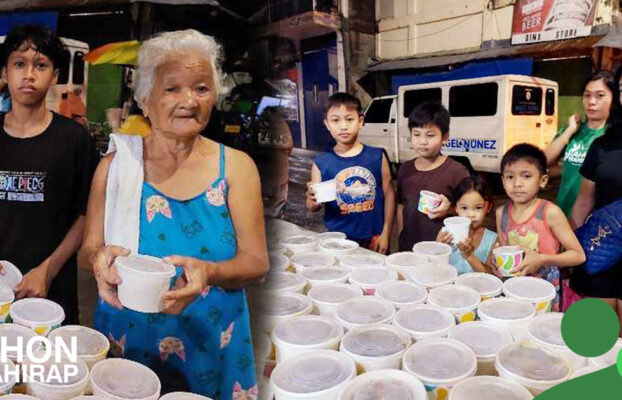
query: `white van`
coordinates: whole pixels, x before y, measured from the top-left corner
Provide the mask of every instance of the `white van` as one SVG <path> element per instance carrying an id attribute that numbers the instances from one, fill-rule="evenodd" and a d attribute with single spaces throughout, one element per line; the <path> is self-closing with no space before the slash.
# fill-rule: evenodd
<path id="1" fill-rule="evenodd" d="M 553 81 L 529 76 L 513 75 L 501 75 L 486 77 L 403 86 L 399 87 L 397 95 L 374 98 L 365 111 L 365 124 L 358 135 L 363 143 L 385 149 L 390 161 L 398 164 L 415 158 L 416 154 L 411 148 L 411 136 L 408 127 L 408 116 L 415 107 L 425 101 L 436 101 L 441 103 L 449 110 L 451 117 L 449 139 L 443 149 L 443 153 L 450 156 L 466 156 L 476 171 L 500 173 L 500 162 L 504 153 L 515 144 L 527 142 L 543 148 L 551 142 L 557 132 L 558 84 Z"/>

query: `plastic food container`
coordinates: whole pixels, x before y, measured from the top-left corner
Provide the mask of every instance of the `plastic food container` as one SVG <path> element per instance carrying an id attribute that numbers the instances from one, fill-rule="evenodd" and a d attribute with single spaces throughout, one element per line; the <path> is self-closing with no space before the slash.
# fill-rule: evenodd
<path id="1" fill-rule="evenodd" d="M 0 395 L 5 395 L 11 393 L 12 390 L 16 383 L 16 377 L 12 374 L 8 376 L 9 380 L 8 382 L 3 382 L 5 381 L 0 382 Z M 2 380 L 5 376 L 3 371 L 14 371 L 16 367 L 11 359 L 6 359 L 5 362 L 0 362 L 0 371 L 2 371 Z"/>
<path id="2" fill-rule="evenodd" d="M 618 339 L 616 343 L 612 349 L 603 355 L 598 357 L 590 358 L 588 359 L 589 365 L 597 367 L 601 369 L 611 366 L 616 364 L 618 355 L 622 348 L 622 339 Z"/>
<path id="3" fill-rule="evenodd" d="M 267 296 L 261 299 L 257 302 L 257 306 L 253 313 L 260 330 L 270 334 L 276 325 L 280 322 L 289 318 L 309 314 L 312 310 L 311 298 L 298 293 L 283 293 L 285 294 Z"/>
<path id="4" fill-rule="evenodd" d="M 385 265 L 385 261 L 386 257 L 379 254 L 369 253 L 367 254 L 355 254 L 343 256 L 340 259 L 340 264 L 341 266 L 350 270 L 354 270 L 359 268 L 374 267 L 382 267 Z"/>
<path id="5" fill-rule="evenodd" d="M 358 243 L 350 240 L 344 239 L 328 239 L 320 242 L 318 246 L 318 250 L 323 253 L 332 255 L 336 257 L 340 257 L 346 255 L 351 254 L 356 251 L 359 247 Z"/>
<path id="6" fill-rule="evenodd" d="M 530 303 L 508 298 L 495 298 L 481 303 L 478 309 L 478 315 L 480 320 L 505 329 L 512 335 L 513 339 L 517 341 L 526 339 L 527 335 L 527 329 L 529 322 L 535 317 L 535 307 Z"/>
<path id="7" fill-rule="evenodd" d="M 444 230 L 445 230 L 452 234 L 453 238 L 452 243 L 459 243 L 464 241 L 469 238 L 469 233 L 471 222 L 470 218 L 460 217 L 449 217 L 444 219 L 443 223 L 444 225 Z"/>
<path id="8" fill-rule="evenodd" d="M 427 263 L 426 259 L 411 252 L 399 252 L 387 256 L 386 261 L 387 266 L 391 267 L 398 271 L 402 279 L 407 279 L 406 276 L 415 266 L 423 263 Z"/>
<path id="9" fill-rule="evenodd" d="M 335 315 L 346 331 L 356 327 L 380 323 L 390 323 L 394 317 L 395 309 L 390 303 L 373 296 L 363 296 L 354 298 L 341 303 L 338 307 Z"/>
<path id="10" fill-rule="evenodd" d="M 348 274 L 348 270 L 335 266 L 333 267 L 319 267 L 305 270 L 302 275 L 307 281 L 310 289 L 319 285 L 332 284 L 347 283 Z"/>
<path id="11" fill-rule="evenodd" d="M 378 324 L 368 326 L 358 327 L 351 330 L 346 333 L 343 338 L 340 345 L 340 351 L 350 356 L 355 362 L 357 366 L 357 372 L 360 374 L 364 372 L 382 369 L 393 369 L 397 370 L 401 369 L 401 365 L 402 357 L 411 343 L 411 339 L 408 333 L 394 326 L 386 324 Z"/>
<path id="12" fill-rule="evenodd" d="M 397 280 L 398 276 L 396 271 L 387 267 L 372 267 L 368 268 L 361 268 L 351 271 L 348 278 L 350 283 L 356 286 L 361 287 L 366 295 L 374 295 L 377 288 L 384 283 L 395 281 Z"/>
<path id="13" fill-rule="evenodd" d="M 455 317 L 449 312 L 439 307 L 425 304 L 421 304 L 400 309 L 396 314 L 393 324 L 408 332 L 415 341 L 432 338 L 440 338 L 447 337 L 448 333 L 456 324 Z"/>
<path id="14" fill-rule="evenodd" d="M 271 359 L 272 353 L 272 341 L 269 335 L 264 332 L 256 331 L 258 332 L 252 332 L 252 337 L 253 347 L 255 359 L 256 369 L 256 374 L 258 378 L 263 376 L 267 361 Z"/>
<path id="15" fill-rule="evenodd" d="M 341 394 L 338 400 L 369 400 L 384 399 L 407 400 L 428 400 L 427 393 L 423 384 L 420 380 L 409 374 L 403 371 L 386 369 L 368 372 L 358 376 L 348 383 Z"/>
<path id="16" fill-rule="evenodd" d="M 532 343 L 563 355 L 571 365 L 573 371 L 577 370 L 587 365 L 587 359 L 575 353 L 566 346 L 562 336 L 561 326 L 563 315 L 562 313 L 547 313 L 535 317 L 528 325 L 528 335 L 529 339 Z"/>
<path id="17" fill-rule="evenodd" d="M 42 363 L 27 360 L 23 363 L 26 365 L 37 365 L 43 367 L 43 374 L 44 380 L 37 380 L 42 376 L 33 375 L 29 377 L 29 381 L 26 385 L 28 394 L 42 399 L 57 400 L 71 399 L 77 396 L 84 394 L 89 382 L 89 370 L 85 362 L 80 358 L 74 363 L 67 359 L 63 358 L 57 363 L 53 355 L 48 361 Z M 77 367 L 77 375 L 70 377 L 64 375 L 65 368 L 71 365 Z M 54 374 L 50 374 L 52 368 L 56 368 L 61 373 L 58 377 Z"/>
<path id="18" fill-rule="evenodd" d="M 338 400 L 340 393 L 350 380 L 356 376 L 356 369 L 354 361 L 345 354 L 332 350 L 322 350 L 303 354 L 293 357 L 276 366 L 271 376 L 271 386 L 274 391 L 276 400 Z"/>
<path id="19" fill-rule="evenodd" d="M 268 241 L 267 246 L 268 252 L 270 256 L 285 256 L 287 249 L 284 245 L 278 242 L 272 242 Z M 272 266 L 272 262 L 271 260 L 271 264 Z"/>
<path id="20" fill-rule="evenodd" d="M 480 295 L 482 301 L 502 295 L 503 286 L 503 282 L 495 276 L 487 273 L 475 272 L 460 275 L 456 278 L 455 283 L 457 285 L 467 286 L 477 291 Z"/>
<path id="21" fill-rule="evenodd" d="M 130 360 L 114 358 L 110 358 L 99 362 L 94 366 L 91 372 L 91 382 L 93 390 L 93 394 L 111 399 L 158 400 L 160 395 L 161 385 L 159 378 L 152 370 L 141 364 Z"/>
<path id="22" fill-rule="evenodd" d="M 316 201 L 318 203 L 323 203 L 330 202 L 336 200 L 336 183 L 334 179 L 326 181 L 314 184 L 310 186 L 315 195 Z"/>
<path id="23" fill-rule="evenodd" d="M 269 256 L 270 272 L 283 272 L 287 271 L 289 272 L 293 272 L 293 270 L 290 259 L 286 256 L 281 254 L 277 254 L 271 253 Z"/>
<path id="24" fill-rule="evenodd" d="M 321 267 L 327 267 L 334 266 L 336 261 L 335 257 L 331 255 L 318 252 L 310 252 L 298 254 L 292 257 L 291 261 L 295 269 L 296 273 L 302 273 L 307 269 Z"/>
<path id="25" fill-rule="evenodd" d="M 524 252 L 519 246 L 504 246 L 493 249 L 492 253 L 495 266 L 502 275 L 506 277 L 510 277 L 514 276 L 514 269 L 520 265 L 524 256 Z"/>
<path id="26" fill-rule="evenodd" d="M 11 305 L 10 313 L 13 323 L 31 328 L 37 335 L 46 336 L 53 330 L 59 327 L 65 319 L 65 315 L 61 306 L 51 300 L 36 298 L 26 298 L 17 301 Z"/>
<path id="27" fill-rule="evenodd" d="M 536 308 L 536 313 L 541 314 L 551 311 L 551 302 L 556 296 L 556 291 L 554 286 L 549 282 L 543 279 L 532 277 L 515 277 L 504 282 L 503 291 L 506 297 L 514 298 L 520 300 L 531 302 Z"/>
<path id="28" fill-rule="evenodd" d="M 517 383 L 503 378 L 492 376 L 477 376 L 468 378 L 454 386 L 449 395 L 449 400 L 530 400 L 534 398 L 529 391 Z"/>
<path id="29" fill-rule="evenodd" d="M 24 394 L 13 393 L 11 394 L 7 394 L 2 396 L 1 399 L 4 400 L 41 400 L 37 398 L 36 397 Z M 91 397 L 90 395 L 89 398 Z"/>
<path id="30" fill-rule="evenodd" d="M 449 264 L 450 257 L 453 250 L 451 246 L 443 243 L 431 241 L 425 241 L 417 243 L 413 246 L 413 252 L 426 260 L 431 263 Z"/>
<path id="31" fill-rule="evenodd" d="M 478 364 L 477 375 L 498 375 L 494 367 L 495 358 L 500 349 L 508 344 L 512 343 L 512 338 L 508 332 L 503 328 L 480 321 L 468 322 L 454 327 L 449 333 L 448 338 L 460 341 L 470 347 L 476 355 Z"/>
<path id="32" fill-rule="evenodd" d="M 344 302 L 350 299 L 363 296 L 362 290 L 358 287 L 347 284 L 329 284 L 313 287 L 307 294 L 312 301 L 314 306 L 314 312 L 321 315 L 335 318 L 338 306 Z"/>
<path id="33" fill-rule="evenodd" d="M 14 291 L 11 287 L 5 286 L 0 286 L 0 323 L 4 323 L 9 315 L 11 305 L 15 299 Z"/>
<path id="34" fill-rule="evenodd" d="M 427 300 L 428 293 L 426 289 L 412 282 L 404 281 L 392 281 L 381 284 L 378 288 L 375 293 L 376 296 L 393 304 L 396 309 L 399 309 L 410 306 L 423 303 Z"/>
<path id="35" fill-rule="evenodd" d="M 440 195 L 436 193 L 430 191 L 424 190 L 420 190 L 420 197 L 418 205 L 418 211 L 428 215 L 429 210 L 435 209 L 440 205 L 442 200 Z"/>
<path id="36" fill-rule="evenodd" d="M 406 275 L 406 279 L 426 288 L 427 289 L 431 289 L 447 285 L 454 283 L 457 276 L 457 270 L 452 266 L 448 264 L 435 264 L 427 263 L 425 264 L 420 264 L 412 268 Z"/>
<path id="37" fill-rule="evenodd" d="M 268 274 L 267 273 L 265 282 L 253 289 L 258 290 L 265 293 L 273 295 L 275 294 L 292 293 L 302 293 L 307 283 L 305 279 L 300 275 L 289 272 L 272 272 Z"/>
<path id="38" fill-rule="evenodd" d="M 562 383 L 570 377 L 571 371 L 571 367 L 564 357 L 558 354 L 532 344 L 528 342 L 521 342 L 507 345 L 499 351 L 496 359 L 495 366 L 501 377 L 517 382 L 526 388 L 535 396 L 554 386 Z"/>
<path id="39" fill-rule="evenodd" d="M 299 235 L 295 236 L 292 236 L 281 239 L 279 243 L 285 246 L 292 254 L 297 254 L 314 251 L 316 248 L 318 243 L 316 238 L 308 235 Z"/>
<path id="40" fill-rule="evenodd" d="M 27 353 L 27 345 L 29 341 L 38 335 L 33 330 L 27 327 L 20 325 L 9 323 L 4 324 L 0 324 L 0 337 L 6 337 L 7 353 L 8 358 L 15 362 L 17 359 L 17 352 L 9 349 L 15 348 L 18 343 L 18 338 L 21 338 L 22 344 L 21 354 L 26 355 Z M 33 351 L 36 352 L 41 348 L 41 342 L 36 342 L 33 346 Z"/>
<path id="41" fill-rule="evenodd" d="M 153 257 L 137 255 L 137 256 L 117 257 L 114 264 L 117 268 L 118 274 L 122 281 L 118 288 L 118 298 L 123 306 L 132 310 L 147 313 L 156 313 L 161 312 L 164 308 L 164 302 L 163 295 L 170 290 L 171 284 L 171 279 L 175 276 L 176 270 L 174 266 L 164 262 L 160 259 Z"/>
<path id="42" fill-rule="evenodd" d="M 76 337 L 77 351 L 78 357 L 85 361 L 87 366 L 90 370 L 96 362 L 105 359 L 110 348 L 110 343 L 107 337 L 95 329 L 77 325 L 68 325 L 59 328 L 51 332 L 49 336 L 50 341 L 54 346 L 57 340 L 62 339 L 67 347 L 71 346 L 72 338 Z"/>
<path id="43" fill-rule="evenodd" d="M 479 293 L 470 287 L 458 285 L 447 285 L 430 290 L 428 297 L 428 304 L 435 305 L 445 309 L 450 312 L 455 316 L 458 323 L 473 321 L 475 320 L 477 307 L 480 303 L 480 297 Z"/>
<path id="44" fill-rule="evenodd" d="M 573 372 L 569 379 L 573 379 L 576 378 L 593 373 L 594 372 L 601 370 L 602 368 L 591 365 L 587 365 L 589 366 L 584 367 Z"/>
<path id="45" fill-rule="evenodd" d="M 0 265 L 1 263 L 5 271 L 5 275 L 0 275 L 0 286 L 5 286 L 9 287 L 14 290 L 17 286 L 22 281 L 23 277 L 21 272 L 15 265 L 8 261 L 4 260 L 0 260 Z"/>
<path id="46" fill-rule="evenodd" d="M 343 329 L 337 321 L 331 318 L 322 316 L 307 316 L 294 318 L 280 322 L 275 328 L 272 334 L 272 340 L 276 348 L 276 362 L 279 364 L 288 359 L 299 354 L 319 350 L 338 350 L 340 341 L 343 335 Z"/>
<path id="47" fill-rule="evenodd" d="M 317 235 L 317 238 L 320 242 L 324 240 L 331 239 L 346 239 L 347 237 L 346 233 L 340 232 L 334 232 L 330 231 L 332 232 L 324 232 Z"/>
<path id="48" fill-rule="evenodd" d="M 160 400 L 211 400 L 213 399 L 207 397 L 192 393 L 186 392 L 172 392 L 160 397 Z"/>
<path id="49" fill-rule="evenodd" d="M 446 399 L 452 387 L 464 380 L 475 375 L 477 367 L 477 361 L 473 350 L 463 343 L 449 339 L 431 339 L 418 342 L 409 348 L 403 359 L 403 369 L 422 381 L 426 388 L 430 400 Z"/>

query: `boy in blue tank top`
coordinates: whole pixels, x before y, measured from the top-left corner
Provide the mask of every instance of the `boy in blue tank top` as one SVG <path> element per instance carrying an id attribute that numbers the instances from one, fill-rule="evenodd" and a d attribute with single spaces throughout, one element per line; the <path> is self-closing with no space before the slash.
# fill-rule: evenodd
<path id="1" fill-rule="evenodd" d="M 325 205 L 324 222 L 328 230 L 345 233 L 350 240 L 356 241 L 363 247 L 385 254 L 389 249 L 392 226 L 395 210 L 395 195 L 391 180 L 390 167 L 382 149 L 363 145 L 358 138 L 358 133 L 363 124 L 363 119 L 361 103 L 356 97 L 346 93 L 336 93 L 329 98 L 326 110 L 324 123 L 336 143 L 332 150 L 316 157 L 311 170 L 311 180 L 308 184 L 306 207 L 309 211 L 317 212 Z M 328 180 L 335 180 L 336 188 L 336 200 L 324 203 L 318 203 L 311 185 Z"/>

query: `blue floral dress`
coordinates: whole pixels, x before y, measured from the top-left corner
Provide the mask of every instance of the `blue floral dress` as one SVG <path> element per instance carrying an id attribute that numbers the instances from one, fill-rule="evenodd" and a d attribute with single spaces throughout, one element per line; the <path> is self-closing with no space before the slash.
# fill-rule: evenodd
<path id="1" fill-rule="evenodd" d="M 257 390 L 247 301 L 244 290 L 227 290 L 212 286 L 207 289 L 179 315 L 149 314 L 126 309 L 118 310 L 99 299 L 94 320 L 95 328 L 110 338 L 112 355 L 138 361 L 152 368 L 160 377 L 165 391 L 184 380 L 190 391 L 216 399 L 257 399 Z M 184 201 L 173 199 L 160 192 L 148 183 L 144 181 L 141 203 L 139 253 L 159 257 L 179 255 L 215 262 L 231 259 L 236 255 L 236 236 L 227 205 L 227 182 L 225 178 L 225 147 L 220 145 L 220 175 L 207 191 L 197 197 Z M 178 267 L 177 276 L 183 271 Z"/>

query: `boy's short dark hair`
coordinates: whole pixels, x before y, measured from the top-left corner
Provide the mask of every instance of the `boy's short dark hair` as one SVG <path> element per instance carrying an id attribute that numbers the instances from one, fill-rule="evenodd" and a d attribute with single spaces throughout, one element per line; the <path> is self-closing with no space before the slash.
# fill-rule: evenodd
<path id="1" fill-rule="evenodd" d="M 514 163 L 520 160 L 524 160 L 532 164 L 536 165 L 541 175 L 545 175 L 547 172 L 547 162 L 545 153 L 539 148 L 531 144 L 523 143 L 514 146 L 507 151 L 502 158 L 501 163 L 501 171 L 502 175 L 506 166 Z"/>
<path id="2" fill-rule="evenodd" d="M 3 47 L 4 49 L 2 57 L 2 66 L 6 67 L 10 54 L 19 49 L 25 43 L 29 43 L 36 51 L 49 58 L 54 68 L 57 68 L 65 49 L 60 39 L 47 27 L 39 25 L 17 25 L 11 29 L 6 38 Z"/>
<path id="3" fill-rule="evenodd" d="M 360 100 L 354 96 L 348 93 L 342 92 L 338 92 L 330 96 L 327 103 L 325 110 L 325 116 L 331 108 L 335 107 L 344 106 L 348 109 L 356 110 L 356 111 L 360 116 L 362 113 L 362 106 Z"/>
<path id="4" fill-rule="evenodd" d="M 408 126 L 409 130 L 416 128 L 421 128 L 428 125 L 435 125 L 441 131 L 442 135 L 447 135 L 449 131 L 450 115 L 447 109 L 441 104 L 437 102 L 423 102 L 413 109 L 408 118 Z"/>

